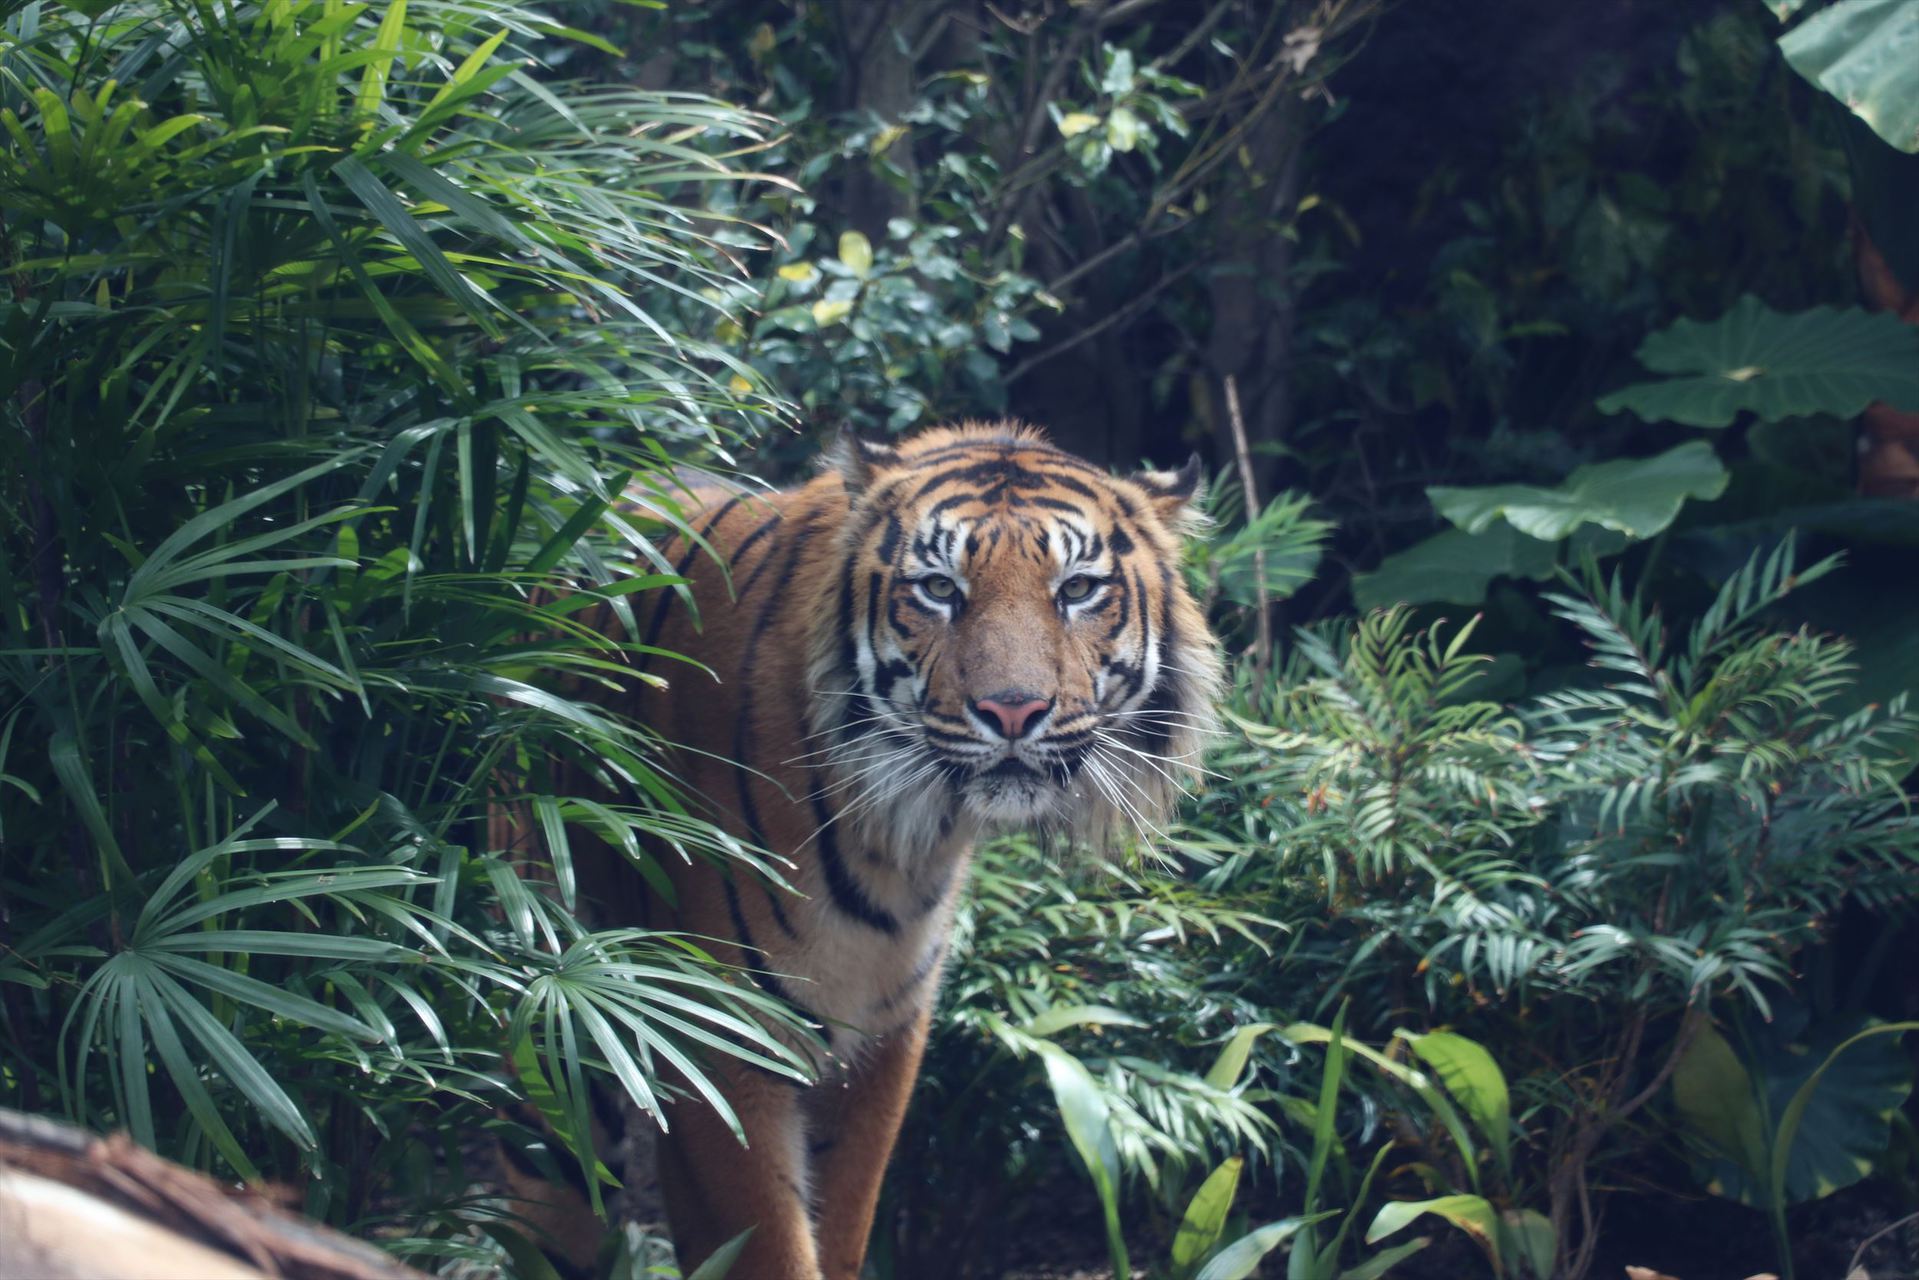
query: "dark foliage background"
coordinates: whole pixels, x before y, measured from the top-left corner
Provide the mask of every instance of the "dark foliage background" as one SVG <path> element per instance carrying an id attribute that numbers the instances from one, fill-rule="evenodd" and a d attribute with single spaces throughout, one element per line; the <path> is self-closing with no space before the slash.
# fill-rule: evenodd
<path id="1" fill-rule="evenodd" d="M 834 434 L 1015 414 L 1113 467 L 1206 459 L 1219 529 L 1186 566 L 1235 659 L 1230 724 L 1201 795 L 1126 866 L 1059 865 L 1015 840 L 984 850 L 934 1042 L 873 1247 L 880 1276 L 988 1276 L 1092 1264 L 1182 1278 L 1508 1275 L 1892 1273 L 1918 1256 L 1919 1144 L 1912 1121 L 1913 787 L 1919 505 L 1919 175 L 1919 73 L 1898 63 L 1913 5 L 1854 0 L 1859 24 L 1834 34 L 1832 6 L 1731 0 L 1542 5 L 1521 0 L 764 0 L 562 5 L 152 2 L 6 5 L 0 157 L 0 453 L 0 1104 L 63 1113 L 223 1174 L 284 1182 L 311 1212 L 448 1273 L 545 1274 L 489 1182 L 482 1131 L 554 1167 L 590 1160 L 590 1084 L 649 1107 L 664 1063 L 734 1052 L 789 1070 L 753 988 L 683 941 L 577 924 L 570 841 L 591 832 L 653 875 L 663 855 L 765 862 L 720 834 L 657 767 L 653 734 L 603 708 L 633 657 L 619 611 L 675 583 L 657 548 L 680 523 L 679 465 L 792 478 Z M 629 1223 L 602 1259 L 611 1278 L 671 1265 L 663 1242 Z M 632 802 L 567 795 L 565 760 Z M 603 633 L 569 600 L 614 606 Z"/>

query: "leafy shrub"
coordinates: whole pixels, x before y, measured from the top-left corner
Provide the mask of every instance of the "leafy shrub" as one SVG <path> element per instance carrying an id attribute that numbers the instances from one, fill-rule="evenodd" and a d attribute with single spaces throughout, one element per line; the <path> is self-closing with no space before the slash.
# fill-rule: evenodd
<path id="1" fill-rule="evenodd" d="M 681 199 L 692 185 L 735 180 L 717 152 L 762 138 L 766 122 L 705 99 L 534 80 L 553 23 L 511 3 L 230 6 L 156 2 L 9 8 L 0 60 L 0 208 L 4 208 L 4 573 L 0 573 L 0 821 L 0 1102 L 114 1128 L 185 1162 L 290 1182 L 326 1220 L 367 1227 L 404 1187 L 411 1253 L 486 1251 L 457 1232 L 467 1134 L 532 1085 L 500 1069 L 509 1047 L 551 1088 L 548 1110 L 584 1135 L 586 1075 L 609 1072 L 644 1105 L 694 1050 L 748 1055 L 798 1075 L 769 1031 L 784 1015 L 683 940 L 580 925 L 565 830 L 588 826 L 645 865 L 636 837 L 701 858 L 740 856 L 657 771 L 647 731 L 592 702 L 631 674 L 633 601 L 676 581 L 657 547 L 680 520 L 671 455 L 705 455 L 751 431 L 752 372 L 659 322 L 659 299 L 722 283 L 711 227 Z M 522 871 L 527 836 L 487 825 L 490 803 L 528 803 L 554 853 L 550 894 Z M 562 787 L 565 767 L 622 783 L 623 806 L 593 805 Z"/>
<path id="2" fill-rule="evenodd" d="M 1763 1014 L 1791 984 L 1792 960 L 1847 901 L 1883 910 L 1908 902 L 1919 828 L 1899 787 L 1906 767 L 1897 747 L 1914 725 L 1903 704 L 1839 715 L 1828 709 L 1850 681 L 1849 645 L 1830 636 L 1769 630 L 1763 619 L 1788 593 L 1831 569 L 1829 561 L 1795 571 L 1790 542 L 1735 574 L 1690 626 L 1676 626 L 1595 570 L 1549 600 L 1585 638 L 1604 683 L 1580 683 L 1509 708 L 1473 696 L 1483 664 L 1465 651 L 1469 630 L 1415 632 L 1404 610 L 1374 614 L 1348 627 L 1301 633 L 1289 668 L 1240 723 L 1250 749 L 1226 752 L 1219 766 L 1235 784 L 1208 791 L 1195 819 L 1209 848 L 1235 847 L 1199 884 L 1241 902 L 1256 883 L 1269 887 L 1272 914 L 1301 930 L 1275 980 L 1247 999 L 1315 1017 L 1349 997 L 1358 1034 L 1376 1039 L 1413 1013 L 1424 1026 L 1456 1025 L 1507 1049 L 1506 1068 L 1537 1110 L 1538 1183 L 1517 1172 L 1519 1194 L 1549 1201 L 1564 1273 L 1582 1273 L 1597 1230 L 1589 1189 L 1593 1165 L 1634 1148 L 1622 1126 L 1657 1095 L 1716 999 Z"/>
<path id="3" fill-rule="evenodd" d="M 1060 1173 L 1057 1116 L 1047 1082 L 1050 1061 L 1065 1054 L 1110 1119 L 1115 1178 L 1171 1197 L 1193 1174 L 1235 1154 L 1265 1155 L 1274 1136 L 1273 1120 L 1257 1104 L 1260 1095 L 1206 1079 L 1222 1039 L 1259 1017 L 1236 993 L 1247 980 L 1223 940 L 1238 939 L 1249 965 L 1267 958 L 1273 924 L 1254 912 L 1161 875 L 1144 875 L 1116 866 L 1066 868 L 1024 839 L 988 844 L 977 853 L 919 1091 L 895 1158 L 889 1198 L 898 1239 L 874 1244 L 897 1276 L 940 1276 L 992 1265 L 991 1251 L 973 1257 L 959 1243 L 978 1239 L 982 1223 L 1032 1211 L 1031 1193 Z"/>

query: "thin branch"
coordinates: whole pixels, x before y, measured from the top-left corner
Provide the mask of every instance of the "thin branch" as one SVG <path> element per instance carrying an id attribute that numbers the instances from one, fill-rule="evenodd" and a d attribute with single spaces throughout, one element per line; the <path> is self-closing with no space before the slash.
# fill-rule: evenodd
<path id="1" fill-rule="evenodd" d="M 1150 64 L 1154 69 L 1169 68 L 1175 65 L 1202 42 L 1218 25 L 1236 0 L 1220 0 L 1195 27 L 1170 51 Z"/>
<path id="2" fill-rule="evenodd" d="M 1078 346 L 1110 328 L 1127 321 L 1141 312 L 1161 293 L 1194 271 L 1199 264 L 1195 262 L 1171 272 L 1125 305 L 1071 336 L 1020 363 L 1003 380 L 1010 385 L 1038 366 Z"/>
<path id="3" fill-rule="evenodd" d="M 1704 1020 L 1703 1010 L 1696 1006 L 1688 1008 L 1683 1017 L 1665 1061 L 1642 1091 L 1623 1103 L 1611 1113 L 1611 1120 L 1616 1123 L 1626 1118 L 1648 1103 L 1669 1080 Z"/>
<path id="4" fill-rule="evenodd" d="M 1146 10 L 1160 4 L 1164 0 L 1120 0 L 1120 3 L 1100 14 L 1097 20 L 1097 25 L 1103 27 L 1129 19 Z"/>
<path id="5" fill-rule="evenodd" d="M 1245 520 L 1250 527 L 1260 511 L 1249 446 L 1239 399 L 1236 376 L 1229 374 L 1223 379 L 1229 423 L 1235 447 L 1245 505 Z M 1255 682 L 1262 687 L 1265 674 L 1270 670 L 1272 653 L 1272 635 L 1269 599 L 1266 582 L 1266 559 L 1264 547 L 1256 542 L 1254 554 L 1256 617 Z"/>
<path id="6" fill-rule="evenodd" d="M 1035 150 L 1047 119 L 1047 108 L 1076 64 L 1081 48 L 1097 28 L 1105 11 L 1103 6 L 1083 13 L 1060 54 L 1050 67 L 1030 103 L 1018 137 L 1012 159 L 1014 163 Z M 1010 190 L 995 210 L 984 240 L 988 247 L 996 244 L 1009 226 L 1020 203 Z"/>

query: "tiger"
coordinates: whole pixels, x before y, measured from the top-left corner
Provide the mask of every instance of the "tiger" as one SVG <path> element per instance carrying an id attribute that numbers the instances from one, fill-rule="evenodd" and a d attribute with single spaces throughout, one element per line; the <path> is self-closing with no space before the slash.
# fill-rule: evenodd
<path id="1" fill-rule="evenodd" d="M 1199 463 L 1119 477 L 1056 446 L 1034 427 L 1004 421 L 935 428 L 893 443 L 843 439 L 811 481 L 787 490 L 699 489 L 674 566 L 691 598 L 664 592 L 644 620 L 641 651 L 686 654 L 711 672 L 646 681 L 627 710 L 671 743 L 676 772 L 733 836 L 788 860 L 790 891 L 703 863 L 668 858 L 673 895 L 636 894 L 643 924 L 730 942 L 713 949 L 819 1028 L 819 1080 L 808 1088 L 741 1061 L 715 1057 L 709 1068 L 740 1124 L 747 1149 L 715 1109 L 691 1097 L 668 1105 L 657 1154 L 670 1232 L 685 1271 L 752 1228 L 729 1274 L 742 1280 L 855 1280 L 861 1270 L 887 1164 L 919 1069 L 963 879 L 976 841 L 1009 829 L 1098 846 L 1129 831 L 1154 832 L 1196 773 L 1222 677 L 1218 647 L 1181 571 L 1182 545 L 1202 527 Z"/>

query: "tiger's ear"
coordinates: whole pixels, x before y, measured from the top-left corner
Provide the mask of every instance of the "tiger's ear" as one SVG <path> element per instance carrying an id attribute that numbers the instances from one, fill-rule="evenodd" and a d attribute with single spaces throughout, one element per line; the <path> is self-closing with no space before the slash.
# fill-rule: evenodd
<path id="1" fill-rule="evenodd" d="M 842 433 L 827 452 L 827 467 L 838 472 L 848 495 L 857 495 L 868 488 L 877 474 L 900 464 L 901 458 L 899 451 L 891 446 L 861 438 L 848 430 Z"/>
<path id="2" fill-rule="evenodd" d="M 1193 536 L 1203 529 L 1206 519 L 1203 509 L 1205 489 L 1201 476 L 1203 462 L 1196 451 L 1183 466 L 1176 470 L 1142 470 L 1132 477 L 1133 482 L 1146 492 L 1160 518 L 1170 527 L 1184 536 Z"/>

